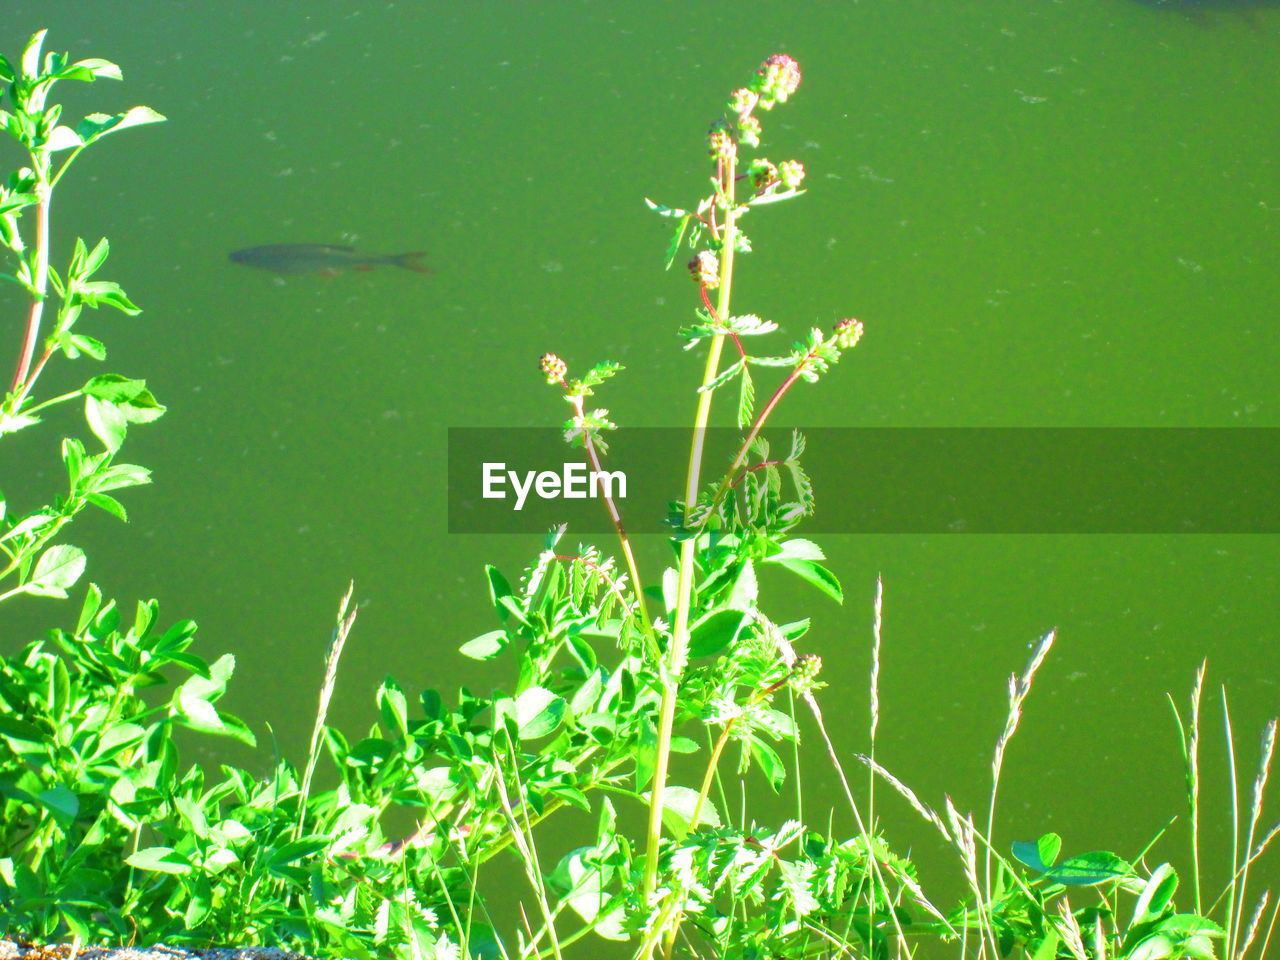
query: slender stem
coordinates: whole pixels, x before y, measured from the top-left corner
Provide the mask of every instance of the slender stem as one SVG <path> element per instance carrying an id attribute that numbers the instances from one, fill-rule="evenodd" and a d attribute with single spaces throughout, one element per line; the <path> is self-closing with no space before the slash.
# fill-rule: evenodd
<path id="1" fill-rule="evenodd" d="M 39 335 L 39 331 L 47 292 L 49 265 L 49 226 L 51 189 L 42 176 L 36 187 L 39 198 L 36 213 L 36 267 L 33 282 L 34 290 L 28 316 L 22 350 L 10 389 L 12 393 L 25 393 L 31 388 L 27 380 Z"/>
<path id="2" fill-rule="evenodd" d="M 643 595 L 643 585 L 629 537 L 624 527 L 619 509 L 614 499 L 608 492 L 608 486 L 601 485 L 602 497 L 620 542 L 622 551 L 630 574 L 638 611 L 645 636 L 652 642 L 652 627 Z M 585 449 L 593 469 L 597 475 L 603 473 L 602 461 L 590 433 L 585 429 L 585 414 L 582 396 L 573 396 L 571 400 L 580 423 L 584 424 L 582 434 Z"/>
<path id="3" fill-rule="evenodd" d="M 787 378 L 774 392 L 756 419 L 739 448 L 730 467 L 726 472 L 711 502 L 707 515 L 709 517 L 736 481 L 737 474 L 746 458 L 751 447 L 773 411 L 786 393 L 799 378 L 812 358 L 811 351 L 796 366 Z"/>
<path id="4" fill-rule="evenodd" d="M 677 600 L 671 644 L 665 671 L 657 737 L 657 749 L 651 792 L 643 884 L 646 901 L 655 891 L 664 802 L 679 683 L 687 657 L 690 616 L 697 536 L 690 536 L 681 542 L 677 587 Z M 717 315 L 729 316 L 736 230 L 736 212 L 734 202 L 734 177 L 736 153 L 721 163 L 719 190 L 723 192 L 725 203 Z M 700 482 L 705 433 L 709 421 L 713 390 L 702 389 L 699 393 L 691 441 L 685 497 L 686 523 L 695 509 Z M 717 334 L 711 338 L 702 381 L 703 389 L 714 380 L 718 372 L 725 335 Z"/>

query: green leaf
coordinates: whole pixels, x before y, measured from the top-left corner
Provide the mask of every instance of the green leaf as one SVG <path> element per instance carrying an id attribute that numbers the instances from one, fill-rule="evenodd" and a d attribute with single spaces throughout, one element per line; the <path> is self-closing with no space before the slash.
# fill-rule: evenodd
<path id="1" fill-rule="evenodd" d="M 175 692 L 175 698 L 180 696 L 212 702 L 218 700 L 225 692 L 227 684 L 235 670 L 235 658 L 233 654 L 227 653 L 210 665 L 208 677 L 194 676 L 187 679 Z"/>
<path id="2" fill-rule="evenodd" d="M 511 642 L 505 630 L 494 630 L 474 638 L 461 646 L 458 651 L 471 659 L 483 661 L 494 659 L 500 655 Z"/>
<path id="3" fill-rule="evenodd" d="M 1013 856 L 1034 871 L 1043 874 L 1047 872 L 1055 861 L 1061 848 L 1061 837 L 1054 833 L 1047 833 L 1034 842 L 1018 841 L 1011 844 Z"/>
<path id="4" fill-rule="evenodd" d="M 746 206 L 760 206 L 772 204 L 794 198 L 804 194 L 807 191 L 799 189 L 794 189 L 790 190 L 781 190 L 776 192 L 755 197 L 747 202 Z"/>
<path id="5" fill-rule="evenodd" d="M 93 275 L 107 259 L 110 249 L 108 240 L 104 237 L 100 239 L 91 252 L 87 254 L 79 272 L 80 278 L 87 278 Z"/>
<path id="6" fill-rule="evenodd" d="M 100 79 L 106 79 L 123 80 L 122 72 L 119 66 L 109 61 L 98 58 L 90 58 L 73 63 L 72 69 L 77 68 L 86 71 L 90 74 L 89 80 Z"/>
<path id="7" fill-rule="evenodd" d="M 0 81 L 11 83 L 17 78 L 12 64 L 4 57 L 0 54 Z"/>
<path id="8" fill-rule="evenodd" d="M 59 784 L 38 794 L 36 798 L 43 807 L 53 814 L 55 819 L 64 827 L 69 826 L 75 819 L 79 812 L 80 806 L 78 796 L 64 785 Z"/>
<path id="9" fill-rule="evenodd" d="M 1131 927 L 1146 923 L 1158 919 L 1168 907 L 1179 883 L 1177 873 L 1169 863 L 1161 863 L 1152 873 L 1147 883 L 1135 904 Z"/>
<path id="10" fill-rule="evenodd" d="M 677 839 L 683 839 L 693 827 L 703 824 L 713 827 L 722 826 L 720 816 L 713 802 L 708 798 L 702 807 L 697 824 L 691 823 L 698 797 L 698 791 L 686 787 L 669 785 L 663 792 L 663 822 Z"/>
<path id="11" fill-rule="evenodd" d="M 1161 922 L 1158 928 L 1162 932 L 1175 934 L 1188 937 L 1197 936 L 1222 937 L 1226 935 L 1226 930 L 1208 918 L 1197 914 L 1186 913 L 1172 915 Z"/>
<path id="12" fill-rule="evenodd" d="M 541 687 L 532 687 L 515 698 L 514 712 L 519 738 L 523 740 L 537 739 L 553 732 L 561 724 L 567 705 L 564 699 Z"/>
<path id="13" fill-rule="evenodd" d="M 332 842 L 328 836 L 312 836 L 287 843 L 271 853 L 267 861 L 268 869 L 274 872 L 280 868 L 294 864 L 301 860 L 311 857 L 327 848 Z"/>
<path id="14" fill-rule="evenodd" d="M 104 344 L 95 338 L 80 334 L 70 334 L 67 341 L 72 347 L 96 360 L 103 361 L 106 357 L 106 350 Z"/>
<path id="15" fill-rule="evenodd" d="M 95 492 L 102 492 L 152 483 L 149 469 L 134 464 L 120 463 L 97 471 L 88 479 L 88 488 Z"/>
<path id="16" fill-rule="evenodd" d="M 45 731 L 31 723 L 12 716 L 0 714 L 0 738 L 11 741 L 35 744 L 45 744 L 48 739 Z"/>
<path id="17" fill-rule="evenodd" d="M 90 427 L 110 453 L 118 450 L 123 441 L 128 423 L 151 422 L 164 414 L 165 408 L 157 402 L 142 380 L 133 380 L 112 374 L 92 378 L 81 390 L 86 396 L 85 416 Z"/>
<path id="18" fill-rule="evenodd" d="M 132 402 L 148 393 L 144 380 L 131 379 L 115 374 L 105 374 L 93 378 L 80 389 L 82 393 L 113 403 Z"/>
<path id="19" fill-rule="evenodd" d="M 711 392 L 735 377 L 745 369 L 746 358 L 742 357 L 722 370 L 712 381 L 698 388 L 698 392 Z"/>
<path id="20" fill-rule="evenodd" d="M 100 440 L 107 451 L 114 453 L 120 448 L 126 435 L 128 422 L 119 405 L 101 399 L 95 396 L 85 396 L 85 415 L 86 421 L 91 430 Z"/>
<path id="21" fill-rule="evenodd" d="M 772 746 L 752 735 L 748 740 L 751 755 L 769 781 L 772 788 L 775 792 L 780 791 L 785 782 L 787 774 L 786 766 L 777 752 Z"/>
<path id="22" fill-rule="evenodd" d="M 815 562 L 797 559 L 779 560 L 780 565 L 793 572 L 839 603 L 843 603 L 843 596 L 842 589 L 836 577 L 826 568 Z"/>
<path id="23" fill-rule="evenodd" d="M 96 750 L 91 759 L 92 763 L 102 763 L 114 757 L 120 753 L 140 743 L 146 734 L 146 730 L 142 727 L 132 723 L 120 723 L 108 729 L 100 738 Z"/>
<path id="24" fill-rule="evenodd" d="M 59 125 L 52 130 L 44 145 L 46 150 L 53 152 L 76 148 L 83 145 L 83 141 L 76 131 L 66 125 Z"/>
<path id="25" fill-rule="evenodd" d="M 1113 853 L 1105 851 L 1095 851 L 1067 859 L 1057 866 L 1045 871 L 1045 877 L 1054 882 L 1069 886 L 1088 886 L 1102 883 L 1128 875 L 1132 869 L 1130 865 Z"/>
<path id="26" fill-rule="evenodd" d="M 30 39 L 22 55 L 21 66 L 23 75 L 30 79 L 34 79 L 40 75 L 40 68 L 39 64 L 42 45 L 47 32 L 47 29 L 36 32 Z"/>
<path id="27" fill-rule="evenodd" d="M 771 562 L 779 562 L 792 559 L 819 561 L 825 559 L 825 555 L 819 546 L 814 542 L 801 538 L 794 538 L 781 543 L 779 551 L 770 555 L 767 560 Z"/>
<path id="28" fill-rule="evenodd" d="M 231 737 L 252 746 L 257 740 L 244 722 L 231 715 L 220 713 L 212 704 L 223 695 L 228 681 L 234 672 L 235 660 L 233 654 L 225 654 L 209 666 L 207 678 L 198 674 L 187 679 L 174 693 L 170 703 L 170 715 L 176 715 L 184 725 L 204 733 Z"/>
<path id="29" fill-rule="evenodd" d="M 689 656 L 695 658 L 710 656 L 718 653 L 735 640 L 746 619 L 746 614 L 739 610 L 726 609 L 707 614 L 690 627 Z"/>
<path id="30" fill-rule="evenodd" d="M 188 859 L 170 847 L 156 846 L 142 849 L 127 858 L 125 862 L 139 869 L 184 876 L 192 871 L 192 865 Z"/>
<path id="31" fill-rule="evenodd" d="M 383 682 L 378 692 L 378 702 L 382 723 L 388 732 L 398 738 L 405 736 L 408 730 L 407 698 L 394 679 L 388 676 Z"/>
<path id="32" fill-rule="evenodd" d="M 740 391 L 737 412 L 737 424 L 740 429 L 744 429 L 751 423 L 754 416 L 755 391 L 754 383 L 749 371 L 749 367 L 744 364 L 740 381 Z"/>
<path id="33" fill-rule="evenodd" d="M 79 301 L 95 309 L 104 304 L 112 306 L 130 316 L 139 315 L 141 311 L 128 297 L 118 283 L 110 281 L 81 281 L 75 288 Z"/>
<path id="34" fill-rule="evenodd" d="M 37 561 L 31 580 L 23 586 L 24 591 L 32 595 L 62 598 L 67 596 L 66 589 L 74 584 L 82 575 L 87 561 L 84 551 L 76 547 L 63 544 L 48 548 Z"/>
<path id="35" fill-rule="evenodd" d="M 679 208 L 669 207 L 655 202 L 645 197 L 644 201 L 647 207 L 662 216 L 667 217 L 673 217 L 686 218 L 690 216 L 690 212 Z"/>
<path id="36" fill-rule="evenodd" d="M 77 127 L 76 131 L 87 145 L 109 134 L 134 126 L 165 121 L 165 117 L 150 108 L 143 106 L 137 106 L 123 113 L 111 115 L 97 113 L 86 116 Z"/>
<path id="37" fill-rule="evenodd" d="M 37 531 L 53 522 L 57 519 L 55 515 L 43 512 L 38 512 L 28 516 L 16 524 L 0 538 L 0 542 L 26 535 Z"/>
<path id="38" fill-rule="evenodd" d="M 16 194 L 9 194 L 0 198 L 0 215 L 4 214 L 30 206 L 35 205 L 38 199 L 34 194 L 22 193 Z"/>

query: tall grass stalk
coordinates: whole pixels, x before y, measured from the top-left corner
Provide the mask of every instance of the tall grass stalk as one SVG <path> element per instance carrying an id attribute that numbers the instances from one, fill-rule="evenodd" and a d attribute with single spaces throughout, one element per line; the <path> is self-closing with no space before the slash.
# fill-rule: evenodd
<path id="1" fill-rule="evenodd" d="M 650 795 L 643 887 L 646 899 L 652 897 L 656 888 L 659 847 L 663 826 L 664 792 L 668 773 L 679 684 L 688 655 L 689 627 L 697 536 L 689 536 L 681 544 L 678 569 L 677 598 L 670 649 L 666 659 L 657 735 L 656 757 Z M 695 413 L 687 471 L 684 502 L 686 523 L 692 523 L 700 486 L 705 434 L 710 418 L 712 395 L 709 386 L 717 377 L 725 335 L 716 333 L 710 341 Z M 725 196 L 725 205 L 717 309 L 718 317 L 730 317 L 737 214 L 735 203 L 736 153 L 718 163 L 717 190 Z"/>
<path id="2" fill-rule="evenodd" d="M 1220 690 L 1230 783 L 1231 822 L 1232 828 L 1232 873 L 1225 893 L 1227 900 L 1224 927 L 1227 932 L 1225 950 L 1227 958 L 1235 958 L 1235 926 L 1237 922 L 1237 894 L 1240 875 L 1240 815 L 1238 774 L 1235 753 L 1233 732 L 1225 686 L 1221 686 Z"/>
<path id="3" fill-rule="evenodd" d="M 300 790 L 298 814 L 294 835 L 295 841 L 304 833 L 307 804 L 315 768 L 319 758 L 321 742 L 333 691 L 335 686 L 340 658 L 357 616 L 358 608 L 350 608 L 354 589 L 354 581 L 350 581 L 346 592 L 340 601 L 334 629 L 326 655 L 325 673 L 319 696 L 318 707 L 309 745 L 307 762 Z"/>
<path id="4" fill-rule="evenodd" d="M 869 709 L 870 715 L 868 756 L 872 767 L 875 763 L 875 751 L 880 712 L 879 685 L 881 662 L 883 599 L 884 595 L 882 576 L 877 576 L 873 615 L 873 639 L 870 680 Z M 875 775 L 873 769 L 868 776 L 868 817 L 872 824 L 876 823 L 875 808 Z"/>
<path id="5" fill-rule="evenodd" d="M 1240 868 L 1240 885 L 1237 916 L 1241 916 L 1246 902 L 1250 866 L 1254 859 L 1253 850 L 1264 795 L 1275 745 L 1277 720 L 1273 718 L 1265 726 L 1262 738 L 1259 766 L 1251 791 L 1249 823 L 1245 845 L 1245 859 Z M 1252 939 L 1265 902 L 1265 893 L 1264 900 L 1260 902 L 1250 922 L 1245 945 L 1228 955 L 1233 957 L 1242 956 L 1248 941 Z"/>
<path id="6" fill-rule="evenodd" d="M 1207 666 L 1207 659 L 1202 659 L 1196 674 L 1191 697 L 1191 728 L 1188 749 L 1188 766 L 1192 856 L 1196 913 L 1202 913 L 1202 892 L 1199 848 L 1199 774 L 1198 751 L 1200 732 L 1201 703 L 1204 679 Z"/>
<path id="7" fill-rule="evenodd" d="M 525 832 L 531 829 L 528 823 L 521 824 L 511 804 L 504 776 L 499 775 L 493 779 L 493 786 L 512 837 L 514 846 L 521 859 L 527 879 L 532 889 L 543 921 L 544 929 L 551 942 L 552 954 L 558 960 L 562 960 L 561 946 L 557 935 L 554 916 L 550 907 L 550 897 L 547 891 L 532 835 Z M 508 735 L 508 747 L 511 752 L 513 770 L 518 779 L 518 751 Z M 541 936 L 536 937 L 529 929 L 530 949 L 537 953 L 537 944 Z M 527 810 L 527 804 L 521 803 L 521 810 Z"/>
<path id="8" fill-rule="evenodd" d="M 992 765 L 992 785 L 986 824 L 986 837 L 990 840 L 994 834 L 995 813 L 1000 776 L 1005 752 L 1019 725 L 1022 713 L 1022 705 L 1029 693 L 1036 673 L 1046 658 L 1056 638 L 1056 630 L 1052 630 L 1041 639 L 1034 650 L 1022 675 L 1011 674 L 1008 681 L 1009 705 L 1005 727 L 996 744 Z M 988 845 L 984 858 L 983 888 L 989 893 L 991 889 L 991 851 Z"/>

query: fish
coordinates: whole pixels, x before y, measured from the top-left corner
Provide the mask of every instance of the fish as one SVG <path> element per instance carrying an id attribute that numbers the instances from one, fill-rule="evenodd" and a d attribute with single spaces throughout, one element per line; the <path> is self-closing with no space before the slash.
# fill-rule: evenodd
<path id="1" fill-rule="evenodd" d="M 271 244 L 235 250 L 229 254 L 229 259 L 233 262 L 266 270 L 277 274 L 296 275 L 317 273 L 332 276 L 346 270 L 369 271 L 380 265 L 390 265 L 420 273 L 431 273 L 431 269 L 419 262 L 426 252 L 418 251 L 392 255 L 369 255 L 358 253 L 354 247 L 322 244 Z"/>

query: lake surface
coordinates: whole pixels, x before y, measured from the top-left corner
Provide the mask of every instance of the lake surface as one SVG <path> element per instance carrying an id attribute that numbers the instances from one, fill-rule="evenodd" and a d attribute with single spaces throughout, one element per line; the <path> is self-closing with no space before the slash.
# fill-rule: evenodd
<path id="1" fill-rule="evenodd" d="M 806 75 L 795 101 L 766 119 L 768 156 L 806 164 L 809 196 L 751 216 L 756 252 L 740 261 L 735 308 L 778 320 L 790 336 L 855 315 L 867 325 L 865 341 L 829 378 L 793 393 L 778 422 L 815 426 L 1280 426 L 1280 138 L 1280 8 L 1262 3 L 1150 4 L 1124 0 L 763 4 L 194 3 L 9 0 L 0 42 L 11 57 L 36 28 L 51 27 L 49 48 L 120 62 L 127 82 L 75 89 L 69 111 L 152 105 L 170 122 L 110 139 L 79 162 L 55 205 L 56 242 L 108 234 L 114 251 L 107 270 L 146 312 L 85 319 L 111 349 L 110 369 L 146 378 L 170 413 L 129 437 L 126 458 L 154 468 L 155 486 L 126 494 L 131 524 L 85 517 L 70 538 L 90 551 L 89 577 L 123 602 L 157 596 L 166 619 L 196 618 L 205 654 L 234 650 L 239 666 L 226 704 L 297 757 L 309 731 L 335 604 L 350 577 L 364 606 L 342 668 L 331 722 L 360 730 L 374 721 L 373 689 L 390 672 L 410 688 L 490 685 L 499 678 L 455 654 L 458 644 L 491 627 L 482 563 L 515 573 L 538 552 L 539 538 L 447 535 L 444 443 L 448 426 L 528 427 L 560 423 L 564 408 L 538 375 L 536 358 L 551 349 L 579 370 L 606 357 L 628 365 L 601 400 L 624 427 L 688 423 L 701 360 L 677 348 L 695 300 L 683 271 L 662 272 L 667 229 L 640 201 L 690 204 L 705 186 L 704 133 L 726 94 L 773 51 L 796 56 Z M 1219 757 L 1218 684 L 1228 687 L 1242 763 L 1251 773 L 1258 729 L 1280 706 L 1280 544 L 1275 536 L 875 536 L 822 539 L 848 596 L 844 607 L 770 580 L 775 617 L 813 616 L 813 644 L 826 658 L 827 716 L 844 751 L 864 750 L 872 601 L 877 573 L 887 584 L 879 758 L 929 801 L 983 807 L 991 748 L 1003 724 L 1006 677 L 1051 626 L 1060 631 L 1006 763 L 1003 840 L 1062 832 L 1068 853 L 1108 847 L 1131 856 L 1182 807 L 1177 745 L 1165 691 L 1184 701 L 1200 658 L 1209 657 L 1206 750 Z M 227 261 L 230 250 L 270 243 L 347 243 L 374 255 L 426 250 L 432 277 L 395 269 L 282 279 Z M 5 442 L 0 479 L 11 500 L 46 494 L 62 482 L 53 430 Z M 74 618 L 78 605 L 36 599 L 6 605 L 5 650 Z M 941 855 L 903 805 L 883 804 L 891 834 L 925 860 Z M 815 757 L 809 806 L 836 782 Z M 7 289 L 1 302 L 16 349 L 19 307 Z M 655 574 L 665 547 L 646 541 L 641 558 Z M 819 489 L 819 500 L 859 496 L 856 476 L 845 489 Z M 1206 842 L 1230 838 L 1218 805 Z M 1154 860 L 1182 858 L 1181 839 L 1157 847 Z"/>

